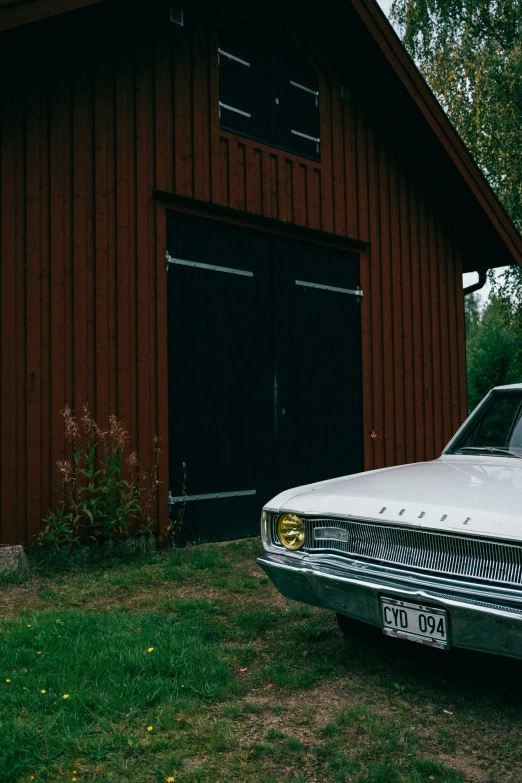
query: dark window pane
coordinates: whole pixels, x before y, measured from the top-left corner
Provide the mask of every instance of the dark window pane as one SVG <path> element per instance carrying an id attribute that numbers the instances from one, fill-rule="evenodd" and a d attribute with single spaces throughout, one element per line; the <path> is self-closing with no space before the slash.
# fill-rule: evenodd
<path id="1" fill-rule="evenodd" d="M 522 403 L 522 397 L 516 393 L 508 395 L 494 395 L 491 403 L 476 425 L 471 427 L 455 445 L 452 450 L 453 452 L 466 447 L 488 447 L 505 448 L 515 444 L 512 437 L 510 445 L 510 437 Z"/>
<path id="2" fill-rule="evenodd" d="M 256 112 L 251 87 L 252 80 L 249 66 L 247 67 L 232 60 L 220 53 L 220 112 L 221 124 L 242 133 L 252 134 L 253 118 Z"/>
<path id="3" fill-rule="evenodd" d="M 281 130 L 281 145 L 302 153 L 311 157 L 319 157 L 319 143 L 318 96 L 307 92 L 289 83 L 284 97 L 285 107 L 285 115 Z"/>
<path id="4" fill-rule="evenodd" d="M 227 28 L 221 33 L 219 45 L 220 101 L 220 109 L 221 125 L 237 132 L 251 136 L 266 139 L 268 134 L 267 75 L 267 55 L 263 25 L 257 25 L 253 19 L 248 22 Z"/>
<path id="5" fill-rule="evenodd" d="M 317 74 L 298 47 L 289 39 L 285 37 L 280 39 L 275 47 L 273 87 L 276 100 L 277 130 L 277 142 L 282 146 L 311 157 L 319 157 L 319 103 Z"/>

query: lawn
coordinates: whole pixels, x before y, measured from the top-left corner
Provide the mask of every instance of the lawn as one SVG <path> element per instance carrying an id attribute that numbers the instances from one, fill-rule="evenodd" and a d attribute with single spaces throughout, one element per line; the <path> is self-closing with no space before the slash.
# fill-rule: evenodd
<path id="1" fill-rule="evenodd" d="M 347 640 L 339 634 L 333 614 L 287 601 L 278 594 L 254 562 L 261 545 L 256 539 L 237 543 L 188 548 L 129 561 L 59 571 L 35 567 L 28 582 L 1 585 L 0 706 L 0 783 L 77 781 L 155 783 L 160 781 L 230 783 L 323 783 L 349 781 L 356 783 L 512 783 L 522 780 L 522 663 L 459 651 L 446 653 L 382 636 L 377 629 L 364 629 Z"/>

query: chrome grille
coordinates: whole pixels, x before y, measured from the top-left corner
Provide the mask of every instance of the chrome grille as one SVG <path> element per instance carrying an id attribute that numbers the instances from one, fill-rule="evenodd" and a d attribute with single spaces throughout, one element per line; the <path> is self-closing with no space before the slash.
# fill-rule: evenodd
<path id="1" fill-rule="evenodd" d="M 381 525 L 352 520 L 325 518 L 306 519 L 307 531 L 305 550 L 311 552 L 336 552 L 378 563 L 409 567 L 442 575 L 472 578 L 505 584 L 522 585 L 522 546 L 507 544 L 472 537 L 444 534 L 423 530 Z M 314 539 L 314 530 L 319 527 L 340 528 L 348 533 L 348 541 L 341 541 L 330 538 Z"/>

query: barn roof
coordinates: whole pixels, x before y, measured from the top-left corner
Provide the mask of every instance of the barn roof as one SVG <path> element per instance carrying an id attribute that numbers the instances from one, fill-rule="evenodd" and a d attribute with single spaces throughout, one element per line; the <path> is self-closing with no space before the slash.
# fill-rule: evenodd
<path id="1" fill-rule="evenodd" d="M 47 18 L 70 11 L 89 6 L 102 1 L 103 0 L 0 0 L 0 32 L 9 29 Z"/>
<path id="2" fill-rule="evenodd" d="M 464 264 L 465 272 L 516 263 L 522 267 L 522 239 L 503 207 L 401 42 L 376 0 L 329 0 L 324 4 L 331 9 L 330 19 L 339 20 L 348 7 L 350 13 L 355 13 L 370 35 L 372 40 L 414 106 L 418 121 L 420 116 L 430 132 L 423 141 L 429 154 L 429 146 L 441 147 L 452 169 L 451 180 L 460 192 L 455 203 L 463 194 L 467 202 L 465 206 L 466 218 L 473 230 L 467 232 L 468 250 Z M 104 0 L 0 0 L 0 32 L 16 27 L 95 4 Z"/>
<path id="3" fill-rule="evenodd" d="M 522 267 L 522 238 L 509 217 L 461 138 L 455 129 L 400 40 L 376 0 L 351 0 L 353 6 L 384 56 L 399 78 L 449 157 L 469 190 L 480 206 L 505 247 L 507 254 L 499 252 L 498 259 L 492 258 L 488 266 L 493 267 L 511 263 L 516 263 Z"/>

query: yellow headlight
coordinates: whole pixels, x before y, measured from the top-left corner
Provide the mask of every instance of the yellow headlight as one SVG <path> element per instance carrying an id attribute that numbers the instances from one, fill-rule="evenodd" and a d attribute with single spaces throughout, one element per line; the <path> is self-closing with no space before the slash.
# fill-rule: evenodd
<path id="1" fill-rule="evenodd" d="M 277 535 L 282 544 L 288 549 L 293 550 L 297 550 L 303 545 L 305 537 L 305 526 L 303 521 L 296 514 L 284 514 L 279 519 L 277 525 Z"/>

